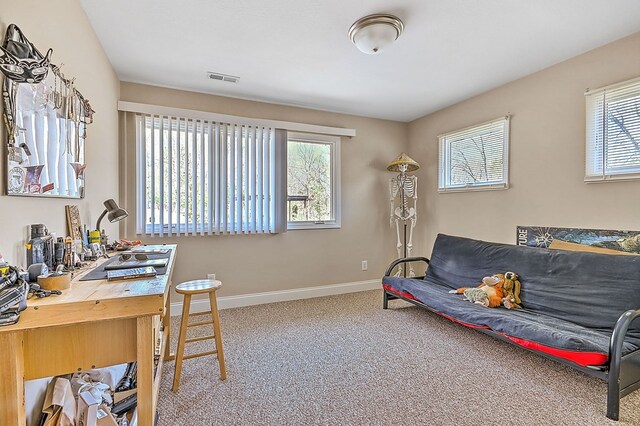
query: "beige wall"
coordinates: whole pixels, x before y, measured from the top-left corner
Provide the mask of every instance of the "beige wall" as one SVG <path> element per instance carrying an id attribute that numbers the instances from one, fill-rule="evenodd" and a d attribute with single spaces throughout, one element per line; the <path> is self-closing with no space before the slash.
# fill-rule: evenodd
<path id="1" fill-rule="evenodd" d="M 385 167 L 403 148 L 407 140 L 407 125 L 403 123 L 227 98 L 128 83 L 121 83 L 121 100 L 213 112 L 255 118 L 271 119 L 356 129 L 358 135 L 352 139 L 343 138 L 341 142 L 342 206 L 342 227 L 338 229 L 312 230 L 296 230 L 277 235 L 257 235 L 156 238 L 135 236 L 135 220 L 127 219 L 125 237 L 139 238 L 148 243 L 177 243 L 179 247 L 174 282 L 206 277 L 206 273 L 215 273 L 225 284 L 220 294 L 226 296 L 368 280 L 380 278 L 387 265 L 395 256 L 395 241 L 388 221 L 388 180 L 390 176 Z M 123 184 L 123 197 L 130 213 L 135 212 L 135 192 L 134 141 L 130 138 L 123 153 L 127 156 L 126 180 Z M 368 260 L 369 271 L 361 271 L 361 260 Z"/>
<path id="2" fill-rule="evenodd" d="M 585 139 L 585 89 L 599 87 L 640 76 L 640 32 L 496 89 L 417 120 L 409 124 L 409 153 L 424 166 L 418 173 L 421 183 L 420 209 L 422 214 L 418 252 L 428 253 L 438 232 L 502 242 L 515 243 L 516 225 L 531 225 L 639 230 L 640 223 L 640 181 L 591 184 L 584 183 Z M 438 146 L 437 135 L 502 116 L 512 113 L 510 139 L 510 190 L 440 194 L 437 190 Z"/>
<path id="3" fill-rule="evenodd" d="M 45 52 L 49 47 L 53 48 L 52 62 L 58 65 L 63 64 L 62 70 L 67 77 L 76 77 L 76 88 L 88 99 L 96 112 L 95 122 L 87 128 L 86 159 L 88 165 L 86 173 L 86 198 L 82 200 L 12 197 L 4 195 L 6 175 L 5 159 L 0 160 L 0 172 L 3 190 L 0 200 L 0 252 L 12 263 L 25 264 L 24 240 L 28 238 L 28 225 L 32 223 L 45 223 L 50 230 L 64 236 L 67 232 L 64 205 L 69 204 L 78 205 L 83 223 L 94 224 L 103 207 L 102 202 L 108 198 L 119 199 L 118 176 L 118 126 L 116 104 L 119 94 L 119 82 L 78 0 L 37 1 L 33 0 L 0 0 L 0 28 L 2 39 L 7 26 L 11 23 L 16 23 L 41 52 Z M 105 221 L 105 228 L 110 235 L 118 236 L 118 227 Z M 0 138 L 3 147 L 1 155 L 6 155 L 6 133 L 3 125 Z"/>

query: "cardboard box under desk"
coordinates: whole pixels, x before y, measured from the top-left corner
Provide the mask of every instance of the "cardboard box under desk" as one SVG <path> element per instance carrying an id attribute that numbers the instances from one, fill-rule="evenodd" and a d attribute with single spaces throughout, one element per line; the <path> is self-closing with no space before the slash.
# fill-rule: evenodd
<path id="1" fill-rule="evenodd" d="M 117 422 L 106 405 L 103 404 L 98 407 L 97 416 L 97 426 L 118 426 Z"/>
<path id="2" fill-rule="evenodd" d="M 114 394 L 114 404 L 119 402 L 124 399 L 132 395 L 137 393 L 137 389 L 135 388 L 133 389 L 124 391 L 116 392 Z"/>
<path id="3" fill-rule="evenodd" d="M 159 314 L 153 317 L 153 332 L 155 345 L 154 348 L 154 356 L 160 356 L 161 347 L 164 327 L 163 328 L 162 318 Z"/>
<path id="4" fill-rule="evenodd" d="M 79 392 L 77 400 L 77 412 L 75 422 L 77 426 L 97 426 L 97 413 L 98 407 L 101 401 L 97 400 L 89 391 Z"/>

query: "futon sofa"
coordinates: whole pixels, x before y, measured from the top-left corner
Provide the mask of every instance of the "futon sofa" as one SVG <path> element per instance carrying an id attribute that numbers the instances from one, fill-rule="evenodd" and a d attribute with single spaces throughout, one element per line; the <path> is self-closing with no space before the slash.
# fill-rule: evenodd
<path id="1" fill-rule="evenodd" d="M 430 259 L 419 257 L 398 259 L 390 265 L 382 280 L 384 292 L 383 308 L 387 310 L 390 299 L 403 299 L 458 323 L 527 349 L 604 380 L 608 382 L 607 417 L 618 421 L 620 398 L 640 388 L 640 321 L 632 323 L 640 314 L 640 257 L 526 247 L 486 242 L 441 234 L 436 239 Z M 522 309 L 490 308 L 467 301 L 463 295 L 449 293 L 453 289 L 478 285 L 483 277 L 508 271 L 516 272 L 520 276 Z M 391 276 L 397 266 L 412 262 L 421 262 L 427 265 L 424 277 L 407 278 Z"/>

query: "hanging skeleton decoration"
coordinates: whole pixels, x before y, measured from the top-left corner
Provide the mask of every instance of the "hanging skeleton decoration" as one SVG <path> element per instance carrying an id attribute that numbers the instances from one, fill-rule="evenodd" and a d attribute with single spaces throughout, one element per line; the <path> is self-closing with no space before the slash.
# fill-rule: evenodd
<path id="1" fill-rule="evenodd" d="M 390 163 L 386 170 L 400 173 L 389 180 L 390 203 L 390 224 L 396 228 L 397 242 L 396 246 L 398 258 L 411 256 L 413 233 L 417 218 L 417 176 L 406 174 L 419 169 L 419 164 L 403 152 L 400 156 Z M 413 267 L 410 263 L 408 269 L 409 277 L 415 276 L 415 272 Z M 402 264 L 396 272 L 396 276 L 401 276 L 403 273 Z M 408 236 L 405 232 L 408 227 Z M 405 250 L 403 254 L 403 247 Z"/>

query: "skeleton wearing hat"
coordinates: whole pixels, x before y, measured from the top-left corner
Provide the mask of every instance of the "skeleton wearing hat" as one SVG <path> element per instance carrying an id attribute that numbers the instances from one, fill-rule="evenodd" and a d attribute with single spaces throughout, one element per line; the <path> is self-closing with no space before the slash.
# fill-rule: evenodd
<path id="1" fill-rule="evenodd" d="M 404 256 L 403 249 L 403 242 L 401 238 L 401 224 L 404 231 L 404 225 L 408 225 L 409 230 L 408 239 L 405 235 L 406 254 L 407 258 L 411 255 L 413 231 L 415 227 L 417 216 L 417 176 L 406 174 L 419 169 L 419 164 L 403 152 L 397 158 L 388 165 L 387 170 L 400 173 L 398 175 L 390 179 L 389 185 L 390 197 L 390 223 L 393 227 L 395 223 L 397 238 L 397 253 L 399 258 Z M 415 276 L 415 272 L 413 266 L 409 263 L 409 277 Z M 395 276 L 401 276 L 403 273 L 402 266 L 400 266 Z"/>

